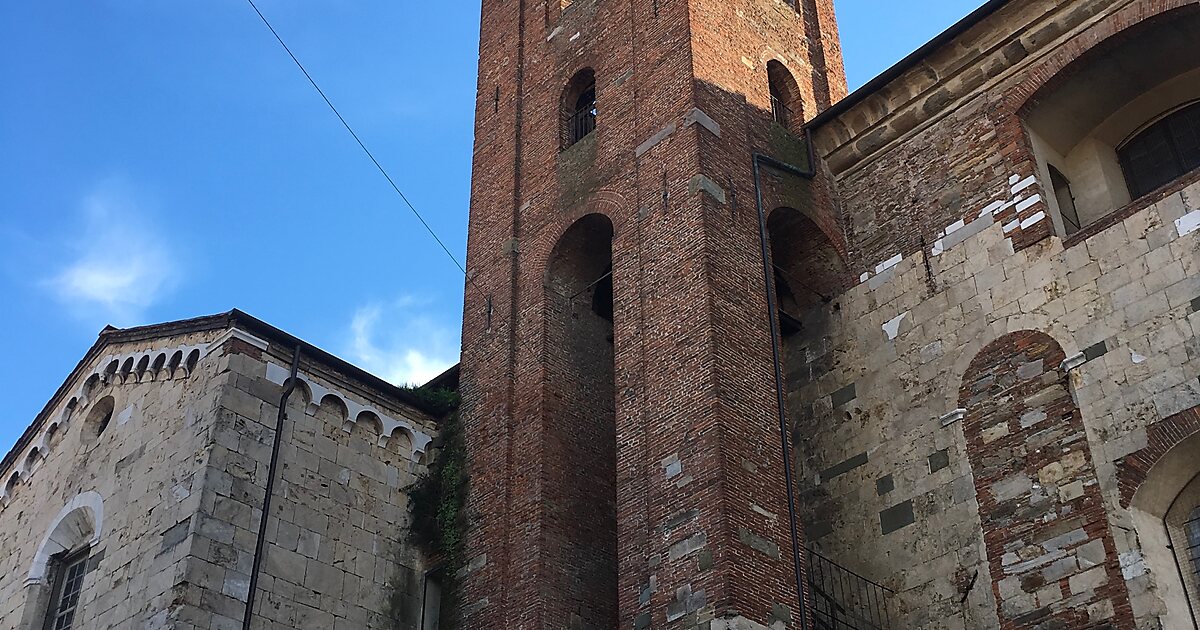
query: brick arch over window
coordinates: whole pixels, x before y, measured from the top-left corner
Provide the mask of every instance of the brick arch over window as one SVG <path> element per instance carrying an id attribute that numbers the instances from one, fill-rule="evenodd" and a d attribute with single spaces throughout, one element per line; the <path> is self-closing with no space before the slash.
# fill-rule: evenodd
<path id="1" fill-rule="evenodd" d="M 767 224 L 773 265 L 775 269 L 776 293 L 780 307 L 795 317 L 817 302 L 827 302 L 851 285 L 848 269 L 842 254 L 823 229 L 806 214 L 789 207 L 781 207 L 772 211 L 768 217 Z"/>
<path id="2" fill-rule="evenodd" d="M 1062 79 L 1071 65 L 1105 42 L 1146 21 L 1172 11 L 1196 6 L 1196 0 L 1136 0 L 1120 10 L 1109 15 L 1065 43 L 1046 59 L 1026 72 L 1026 78 L 1004 92 L 997 105 L 998 115 L 998 137 L 1008 139 L 1003 145 L 1001 152 L 1015 168 L 1015 182 L 1035 175 L 1039 169 L 1032 148 L 1032 143 L 1023 125 L 1021 115 L 1032 103 L 1039 91 L 1053 87 L 1054 82 Z M 1052 230 L 1052 222 L 1043 220 L 1030 223 L 1027 228 L 1017 227 L 1010 233 L 1015 249 L 1020 250 L 1049 236 Z M 1023 221 L 1031 219 L 1039 212 L 1047 212 L 1046 200 L 1028 206 L 1014 217 L 1004 217 Z"/>
<path id="3" fill-rule="evenodd" d="M 1166 418 L 1149 426 L 1147 430 L 1147 446 L 1123 457 L 1116 462 L 1118 485 L 1122 507 L 1129 507 L 1146 480 L 1149 473 L 1170 453 L 1174 451 L 1176 455 L 1183 455 L 1175 448 L 1187 441 L 1196 442 L 1195 436 L 1200 433 L 1200 405 Z M 1200 454 L 1188 454 L 1187 457 L 1200 457 Z"/>
<path id="4" fill-rule="evenodd" d="M 1132 613 L 1115 546 L 1106 519 L 1096 473 L 1079 410 L 1070 393 L 1068 375 L 1060 367 L 1066 355 L 1057 341 L 1042 332 L 1025 330 L 1007 334 L 984 347 L 969 365 L 959 393 L 959 405 L 966 410 L 963 425 L 980 513 L 991 580 L 1002 628 L 1034 628 L 1050 622 L 1054 627 L 1131 627 Z"/>
<path id="5" fill-rule="evenodd" d="M 1183 8 L 1194 8 L 1197 4 L 1196 0 L 1137 0 L 1119 11 L 1108 16 L 1060 47 L 1037 67 L 1029 71 L 1026 79 L 1009 90 L 1004 97 L 1005 108 L 1008 113 L 1015 114 L 1028 105 L 1031 99 L 1037 92 L 1061 77 L 1062 71 L 1105 41 L 1141 23 L 1168 12 Z"/>

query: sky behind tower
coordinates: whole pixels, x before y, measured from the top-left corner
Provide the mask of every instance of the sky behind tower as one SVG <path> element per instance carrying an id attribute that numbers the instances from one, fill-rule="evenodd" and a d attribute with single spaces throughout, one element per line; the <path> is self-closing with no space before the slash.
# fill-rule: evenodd
<path id="1" fill-rule="evenodd" d="M 0 4 L 0 148 L 0 322 L 0 378 L 7 401 L 0 415 L 0 450 L 7 451 L 108 323 L 125 328 L 240 308 L 396 383 L 422 382 L 457 361 L 463 280 L 460 272 L 402 204 L 243 0 L 91 0 L 84 2 L 8 2 Z M 256 0 L 259 6 L 460 262 L 465 250 L 480 4 L 365 0 Z M 836 0 L 850 88 L 858 87 L 976 8 L 983 0 L 922 0 L 918 3 Z"/>

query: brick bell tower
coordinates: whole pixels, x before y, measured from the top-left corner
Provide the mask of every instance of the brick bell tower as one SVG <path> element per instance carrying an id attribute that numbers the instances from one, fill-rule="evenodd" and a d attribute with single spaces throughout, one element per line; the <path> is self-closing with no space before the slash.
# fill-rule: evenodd
<path id="1" fill-rule="evenodd" d="M 457 600 L 459 627 L 525 629 L 802 628 L 793 557 L 752 155 L 795 152 L 803 122 L 845 95 L 846 87 L 832 0 L 483 0 L 462 360 L 463 417 L 470 473 L 468 549 Z"/>

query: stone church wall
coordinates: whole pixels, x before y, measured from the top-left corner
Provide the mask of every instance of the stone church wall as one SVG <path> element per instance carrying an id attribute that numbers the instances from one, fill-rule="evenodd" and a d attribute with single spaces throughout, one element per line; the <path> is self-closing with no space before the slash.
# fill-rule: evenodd
<path id="1" fill-rule="evenodd" d="M 256 597 L 254 628 L 420 628 L 425 567 L 419 553 L 407 540 L 409 516 L 406 490 L 425 469 L 424 457 L 434 431 L 431 419 L 318 365 L 305 364 L 300 372 L 304 383 L 290 396 L 272 508 L 267 524 L 265 556 Z M 236 351 L 220 358 L 219 379 L 212 385 L 221 393 L 215 412 L 206 477 L 187 564 L 186 620 L 197 628 L 240 626 L 245 607 L 279 399 L 290 358 L 240 344 Z"/>
<path id="2" fill-rule="evenodd" d="M 1062 67 L 1104 38 L 1185 2 L 1014 2 L 816 134 L 841 199 L 849 246 L 848 267 L 861 283 L 810 315 L 812 325 L 788 342 L 790 396 L 809 539 L 818 551 L 897 591 L 901 627 L 941 628 L 1032 627 L 1046 621 L 1064 627 L 1157 627 L 1164 613 L 1160 581 L 1170 578 L 1145 558 L 1154 552 L 1128 507 L 1146 468 L 1195 429 L 1190 410 L 1200 403 L 1200 234 L 1192 227 L 1200 216 L 1200 183 L 1194 173 L 1067 240 L 1052 234 L 1046 198 L 1053 193 L 1038 174 L 1019 117 L 1020 103 Z"/>
<path id="3" fill-rule="evenodd" d="M 26 582 L 38 557 L 91 544 L 75 627 L 216 630 L 242 627 L 279 405 L 292 351 L 238 330 L 221 328 L 134 343 L 99 345 L 45 418 L 61 420 L 51 439 L 38 436 L 25 448 L 41 447 L 31 466 L 25 452 L 15 459 L 19 479 L 5 490 L 0 515 L 0 628 L 41 630 L 53 574 Z M 308 355 L 301 363 L 299 387 L 290 396 L 252 628 L 420 628 L 424 595 L 424 560 L 408 540 L 409 509 L 406 490 L 423 471 L 436 427 L 433 419 L 372 384 Z M 92 411 L 112 396 L 113 412 L 107 427 L 96 437 Z M 176 367 L 170 358 L 177 348 L 185 358 Z"/>
<path id="4" fill-rule="evenodd" d="M 79 613 L 89 627 L 167 627 L 164 613 L 178 594 L 173 587 L 184 577 L 186 546 L 175 545 L 176 527 L 198 509 L 204 481 L 205 451 L 209 436 L 204 410 L 213 408 L 218 394 L 207 386 L 215 376 L 211 363 L 202 363 L 195 369 L 139 369 L 140 359 L 181 350 L 186 354 L 215 335 L 202 334 L 112 346 L 88 363 L 60 397 L 31 446 L 20 454 L 13 469 L 4 472 L 6 483 L 16 471 L 20 480 L 6 490 L 0 519 L 0 627 L 23 630 L 41 628 L 49 582 L 45 576 L 29 581 L 39 550 L 59 551 L 43 542 L 62 523 L 54 538 L 73 544 L 94 540 Z M 111 397 L 114 413 L 101 434 L 91 413 Z M 119 361 L 116 374 L 104 376 L 113 356 L 123 361 L 132 356 L 128 374 Z M 29 452 L 39 449 L 32 461 Z"/>

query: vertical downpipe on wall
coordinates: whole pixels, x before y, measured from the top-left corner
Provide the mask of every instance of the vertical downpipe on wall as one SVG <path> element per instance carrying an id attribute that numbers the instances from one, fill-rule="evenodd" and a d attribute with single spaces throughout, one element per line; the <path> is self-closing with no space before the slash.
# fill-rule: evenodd
<path id="1" fill-rule="evenodd" d="M 763 154 L 754 153 L 752 157 L 752 168 L 759 227 L 759 235 L 767 301 L 767 317 L 770 329 L 777 409 L 785 478 L 793 566 L 798 598 L 800 624 L 801 630 L 808 630 L 808 621 L 804 579 L 798 529 L 798 522 L 791 449 L 786 408 L 782 362 L 781 335 L 777 319 L 773 268 L 769 243 L 766 216 L 762 197 L 760 164 L 765 164 L 791 174 L 812 179 L 815 174 L 814 154 L 810 131 L 805 127 L 805 136 L 808 153 L 809 169 L 803 169 Z"/>
<path id="2" fill-rule="evenodd" d="M 526 30 L 526 0 L 518 0 L 518 32 L 514 103 L 513 215 L 512 219 L 510 263 L 510 302 L 509 307 L 507 363 L 508 375 L 506 396 L 507 412 L 505 430 L 505 502 L 502 530 L 504 537 L 499 572 L 500 598 L 499 615 L 508 614 L 508 574 L 512 553 L 510 548 L 512 491 L 514 471 L 514 452 L 513 443 L 515 432 L 516 390 L 518 343 L 519 290 L 521 218 L 523 201 L 522 186 L 524 85 Z"/>
<path id="3" fill-rule="evenodd" d="M 257 587 L 266 540 L 266 531 L 273 495 L 274 484 L 281 447 L 283 425 L 287 418 L 286 405 L 297 384 L 298 367 L 300 358 L 300 347 L 298 344 L 294 351 L 289 377 L 285 383 L 279 404 L 270 462 L 268 467 L 264 501 L 262 508 L 249 584 L 242 629 L 250 630 Z"/>

